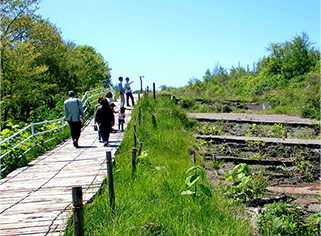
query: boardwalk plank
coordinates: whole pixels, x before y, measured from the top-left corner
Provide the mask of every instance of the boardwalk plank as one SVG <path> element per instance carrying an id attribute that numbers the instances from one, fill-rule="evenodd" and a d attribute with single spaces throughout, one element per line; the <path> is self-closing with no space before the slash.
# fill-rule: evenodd
<path id="1" fill-rule="evenodd" d="M 70 211 L 70 205 L 72 200 L 71 193 L 72 186 L 78 185 L 83 186 L 83 192 L 92 181 L 92 186 L 84 193 L 83 198 L 85 203 L 92 198 L 99 189 L 106 175 L 106 164 L 105 166 L 106 151 L 111 151 L 113 156 L 122 140 L 123 132 L 115 132 L 110 134 L 110 147 L 103 147 L 102 143 L 98 141 L 98 136 L 93 127 L 93 121 L 91 121 L 86 128 L 83 129 L 79 142 L 80 148 L 76 149 L 74 148 L 70 139 L 56 147 L 55 149 L 44 154 L 33 161 L 27 166 L 16 170 L 11 173 L 5 178 L 0 180 L 0 217 L 0 235 L 58 235 Z M 126 110 L 126 126 L 130 119 L 131 110 Z M 94 182 L 93 179 L 99 170 L 100 170 Z"/>

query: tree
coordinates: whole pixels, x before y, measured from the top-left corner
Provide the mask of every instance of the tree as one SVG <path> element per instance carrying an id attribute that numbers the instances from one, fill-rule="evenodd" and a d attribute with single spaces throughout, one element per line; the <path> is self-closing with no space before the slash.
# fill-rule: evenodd
<path id="1" fill-rule="evenodd" d="M 31 114 L 39 114 L 38 119 L 44 119 L 39 116 L 47 116 L 57 103 L 63 99 L 69 90 L 74 90 L 80 93 L 90 89 L 110 82 L 110 69 L 107 63 L 103 58 L 95 49 L 89 46 L 78 46 L 73 43 L 65 43 L 62 39 L 60 30 L 50 22 L 35 14 L 39 0 L 1 0 L 1 11 L 2 15 L 1 26 L 1 80 L 2 84 L 1 89 L 2 125 L 10 118 L 22 121 L 29 121 L 37 116 L 31 117 Z"/>
<path id="2" fill-rule="evenodd" d="M 302 75 L 310 71 L 311 67 L 316 66 L 320 57 L 320 53 L 313 48 L 308 36 L 306 33 L 301 33 L 301 35 L 296 36 L 291 42 L 279 43 L 275 43 L 270 45 L 268 49 L 271 53 L 268 57 L 263 59 L 263 67 L 267 67 L 265 70 L 267 74 L 281 74 L 284 79 L 288 80 L 294 77 Z"/>
<path id="3" fill-rule="evenodd" d="M 95 49 L 93 47 L 85 45 L 86 46 L 79 46 L 77 49 L 78 53 L 79 52 L 83 62 L 82 73 L 83 79 L 82 77 L 81 85 L 87 90 L 94 87 L 98 85 L 103 85 L 103 82 L 108 83 L 110 83 L 110 70 L 111 70 L 108 66 L 108 62 L 106 62 L 101 54 L 97 53 Z"/>

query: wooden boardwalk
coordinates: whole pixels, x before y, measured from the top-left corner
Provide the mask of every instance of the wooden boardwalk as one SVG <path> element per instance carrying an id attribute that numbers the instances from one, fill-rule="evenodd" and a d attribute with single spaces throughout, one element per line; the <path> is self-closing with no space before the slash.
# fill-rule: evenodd
<path id="1" fill-rule="evenodd" d="M 5 178 L 0 180 L 0 236 L 25 235 L 59 235 L 62 231 L 71 207 L 72 196 L 71 191 L 72 186 L 82 186 L 84 192 L 93 180 L 91 188 L 87 189 L 83 197 L 83 201 L 86 202 L 98 191 L 107 173 L 105 161 L 106 157 L 106 151 L 111 151 L 113 157 L 122 141 L 123 133 L 118 131 L 118 116 L 115 114 L 115 124 L 114 128 L 118 132 L 111 133 L 109 147 L 103 147 L 103 143 L 99 142 L 97 133 L 94 129 L 94 122 L 92 119 L 82 132 L 79 141 L 80 148 L 74 148 L 71 139 L 57 146 L 55 149 L 44 154 L 33 161 L 27 166 L 16 170 L 11 173 Z M 126 109 L 126 117 L 125 128 L 131 117 L 131 109 Z M 119 109 L 119 104 L 117 101 L 117 110 Z M 94 176 L 99 173 L 94 181 Z"/>

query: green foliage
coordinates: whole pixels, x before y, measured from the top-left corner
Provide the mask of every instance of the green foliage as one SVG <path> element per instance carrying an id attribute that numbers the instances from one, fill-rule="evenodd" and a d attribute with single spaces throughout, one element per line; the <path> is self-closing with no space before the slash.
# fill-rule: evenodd
<path id="1" fill-rule="evenodd" d="M 1 127 L 5 129 L 8 122 L 30 122 L 41 121 L 52 117 L 58 113 L 62 114 L 62 101 L 67 98 L 67 91 L 74 90 L 77 94 L 81 94 L 93 88 L 104 85 L 110 82 L 110 69 L 107 62 L 103 58 L 95 49 L 89 46 L 78 46 L 72 43 L 67 43 L 62 40 L 61 33 L 52 23 L 35 14 L 39 1 L 35 0 L 22 1 L 20 0 L 3 0 L 1 4 L 1 86 Z"/>
<path id="2" fill-rule="evenodd" d="M 315 166 L 311 165 L 311 164 L 307 158 L 302 155 L 299 158 L 295 159 L 294 171 L 303 176 L 304 180 L 304 181 L 308 182 L 312 182 L 314 180 L 313 175 L 313 171 L 315 170 Z"/>
<path id="3" fill-rule="evenodd" d="M 258 196 L 264 193 L 267 186 L 267 181 L 263 177 L 263 173 L 256 176 L 253 176 L 248 165 L 243 163 L 242 163 L 235 166 L 233 170 L 229 170 L 223 175 L 226 176 L 225 182 L 232 180 L 232 185 L 226 185 L 225 189 L 225 193 L 229 196 L 237 200 L 246 201 Z"/>
<path id="4" fill-rule="evenodd" d="M 1 159 L 0 170 L 1 168 L 1 178 L 3 178 L 12 171 L 17 168 L 22 167 L 26 165 L 40 155 L 46 151 L 50 150 L 70 136 L 70 130 L 68 126 L 64 128 L 64 133 L 59 129 L 41 135 L 37 135 L 34 139 L 25 140 L 31 136 L 31 129 L 27 129 L 19 135 L 13 138 L 8 142 L 1 145 L 1 155 L 9 151 L 9 153 Z M 35 127 L 35 132 L 39 132 L 58 127 L 60 129 L 61 123 L 59 124 L 45 124 L 40 127 Z M 14 133 L 8 129 L 3 129 L 0 135 L 5 138 L 10 136 Z M 19 145 L 22 141 L 24 144 Z"/>
<path id="5" fill-rule="evenodd" d="M 224 113 L 228 113 L 232 111 L 232 109 L 226 104 L 225 103 L 222 107 L 222 112 Z"/>
<path id="6" fill-rule="evenodd" d="M 314 214 L 307 219 L 304 218 L 304 213 L 297 203 L 291 202 L 293 203 L 279 203 L 275 202 L 267 206 L 264 212 L 258 217 L 257 221 L 260 228 L 260 233 L 263 235 L 320 235 L 320 213 Z"/>
<path id="7" fill-rule="evenodd" d="M 237 100 L 248 100 L 269 102 L 271 108 L 267 113 L 277 113 L 293 115 L 309 118 L 320 119 L 320 52 L 313 47 L 306 33 L 302 33 L 295 37 L 289 42 L 271 44 L 268 48 L 271 54 L 258 61 L 253 71 L 246 70 L 240 66 L 236 68 L 233 67 L 228 71 L 217 64 L 213 71 L 206 70 L 203 82 L 196 78 L 191 79 L 186 87 L 180 88 L 172 92 L 176 97 L 188 98 L 190 105 L 196 99 L 226 100 L 230 99 Z M 197 106 L 187 106 L 190 110 L 192 109 L 198 112 L 225 112 L 220 109 L 214 109 L 203 105 Z"/>
<path id="8" fill-rule="evenodd" d="M 199 166 L 193 166 L 186 171 L 186 173 L 189 173 L 193 171 L 196 172 L 193 174 L 188 176 L 185 181 L 186 184 L 189 188 L 194 187 L 195 191 L 188 190 L 181 192 L 181 195 L 192 195 L 197 196 L 197 186 L 199 187 L 203 194 L 209 197 L 213 196 L 212 195 L 210 189 L 206 186 L 204 184 L 198 183 L 200 180 L 205 180 L 205 172 L 203 168 Z"/>

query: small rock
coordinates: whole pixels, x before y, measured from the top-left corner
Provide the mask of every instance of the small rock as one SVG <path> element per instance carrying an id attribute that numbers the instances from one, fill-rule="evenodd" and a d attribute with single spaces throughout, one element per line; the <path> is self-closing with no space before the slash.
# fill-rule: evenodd
<path id="1" fill-rule="evenodd" d="M 314 212 L 312 213 L 317 213 L 321 212 L 321 205 L 317 204 L 318 205 L 314 204 L 310 204 L 308 207 L 307 211 Z"/>

